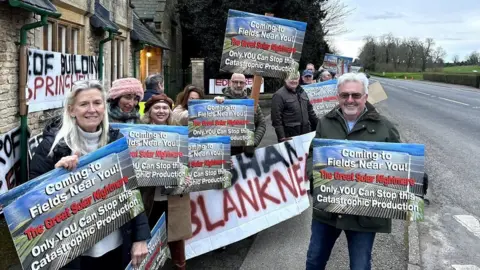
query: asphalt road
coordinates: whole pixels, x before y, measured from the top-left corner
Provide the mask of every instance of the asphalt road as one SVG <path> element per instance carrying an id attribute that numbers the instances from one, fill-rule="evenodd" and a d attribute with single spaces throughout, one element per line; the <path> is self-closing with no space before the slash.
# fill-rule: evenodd
<path id="1" fill-rule="evenodd" d="M 404 141 L 424 144 L 426 148 L 426 169 L 430 177 L 430 184 L 427 196 L 431 203 L 425 210 L 425 222 L 418 223 L 420 244 L 421 261 L 424 269 L 465 269 L 480 270 L 480 225 L 479 221 L 480 213 L 480 165 L 480 90 L 462 86 L 425 82 L 384 79 L 379 79 L 389 98 L 378 105 L 379 110 L 397 125 Z"/>

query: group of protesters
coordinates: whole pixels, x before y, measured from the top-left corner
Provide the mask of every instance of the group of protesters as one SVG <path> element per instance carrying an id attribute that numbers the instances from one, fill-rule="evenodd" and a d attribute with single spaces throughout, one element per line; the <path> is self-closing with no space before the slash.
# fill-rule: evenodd
<path id="1" fill-rule="evenodd" d="M 190 100 L 206 98 L 202 88 L 194 85 L 187 85 L 174 99 L 164 94 L 164 79 L 159 73 L 146 78 L 145 91 L 141 82 L 133 77 L 115 80 L 108 92 L 104 91 L 102 84 L 94 80 L 76 82 L 67 96 L 63 116 L 56 119 L 46 126 L 43 132 L 43 140 L 37 148 L 31 163 L 29 175 L 32 179 L 53 169 L 61 167 L 71 170 L 75 169 L 80 157 L 122 137 L 119 131 L 108 126 L 112 122 L 139 124 L 188 126 L 188 104 Z M 386 142 L 400 142 L 400 136 L 395 127 L 368 102 L 368 80 L 363 73 L 347 73 L 337 78 L 337 96 L 340 104 L 319 120 L 302 85 L 329 80 L 337 76 L 326 70 L 315 71 L 314 65 L 308 64 L 301 77 L 299 72 L 290 73 L 284 81 L 284 85 L 273 95 L 271 103 L 271 122 L 279 142 L 287 141 L 293 137 L 315 131 L 318 138 L 358 140 Z M 185 240 L 192 236 L 189 195 L 163 196 L 158 188 L 141 188 L 145 211 L 123 226 L 100 241 L 66 267 L 92 270 L 97 269 L 124 269 L 131 259 L 133 266 L 138 266 L 148 253 L 146 240 L 151 237 L 150 230 L 162 214 L 166 212 L 168 242 L 174 269 L 186 269 Z M 336 240 L 341 232 L 345 231 L 348 241 L 351 269 L 370 269 L 372 249 L 376 232 L 387 233 L 391 231 L 391 219 L 335 214 L 315 209 L 313 215 L 311 239 L 307 254 L 306 269 L 324 269 Z M 213 98 L 220 104 L 226 99 L 249 99 L 251 89 L 247 88 L 245 76 L 237 73 L 232 75 L 229 87 L 223 88 L 223 95 Z M 255 134 L 254 146 L 232 147 L 231 154 L 253 157 L 255 150 L 265 135 L 267 122 L 259 105 L 255 111 Z"/>

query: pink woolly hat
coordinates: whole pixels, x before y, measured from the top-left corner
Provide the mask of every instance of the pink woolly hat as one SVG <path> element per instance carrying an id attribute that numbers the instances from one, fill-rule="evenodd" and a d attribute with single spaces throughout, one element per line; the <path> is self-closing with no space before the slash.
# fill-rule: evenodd
<path id="1" fill-rule="evenodd" d="M 120 97 L 124 95 L 133 94 L 137 96 L 142 100 L 144 96 L 144 91 L 142 85 L 140 81 L 134 78 L 124 78 L 122 79 L 118 79 L 113 82 L 111 87 L 108 93 L 108 99 L 115 99 Z"/>

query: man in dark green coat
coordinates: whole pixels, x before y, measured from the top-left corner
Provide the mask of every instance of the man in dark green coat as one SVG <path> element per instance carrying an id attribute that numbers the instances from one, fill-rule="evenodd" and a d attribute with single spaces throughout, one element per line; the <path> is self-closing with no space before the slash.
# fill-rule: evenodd
<path id="1" fill-rule="evenodd" d="M 320 119 L 317 125 L 316 136 L 318 138 L 384 142 L 400 143 L 400 135 L 392 123 L 378 113 L 374 106 L 367 102 L 368 96 L 368 80 L 363 73 L 356 74 L 352 73 L 346 73 L 339 78 L 337 84 L 337 97 L 340 104 Z M 312 233 L 307 258 L 307 270 L 314 269 L 325 269 L 328 260 L 336 240 L 343 230 L 346 234 L 348 243 L 350 260 L 350 269 L 366 270 L 371 268 L 371 255 L 376 233 L 391 233 L 391 219 L 329 213 L 314 207 L 317 203 L 314 196 L 313 210 Z M 313 185 L 311 192 L 316 193 L 320 187 Z"/>

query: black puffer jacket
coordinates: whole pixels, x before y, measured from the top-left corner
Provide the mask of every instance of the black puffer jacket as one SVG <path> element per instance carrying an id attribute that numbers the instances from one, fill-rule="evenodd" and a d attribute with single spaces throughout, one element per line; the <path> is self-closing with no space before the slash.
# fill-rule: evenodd
<path id="1" fill-rule="evenodd" d="M 301 86 L 298 86 L 295 91 L 289 90 L 285 85 L 273 95 L 272 100 L 271 117 L 272 125 L 275 129 L 278 140 L 284 138 L 302 135 L 315 130 L 317 125 L 318 120 L 307 95 Z"/>
<path id="2" fill-rule="evenodd" d="M 38 146 L 30 164 L 29 179 L 33 179 L 54 169 L 55 164 L 63 157 L 71 155 L 72 151 L 65 143 L 60 143 L 54 148 L 53 157 L 48 156 L 56 136 L 61 126 L 61 118 L 57 117 L 43 129 L 43 141 Z M 131 247 L 134 242 L 145 241 L 151 237 L 150 228 L 148 223 L 148 219 L 144 211 L 135 217 L 135 218 L 121 227 L 123 239 L 122 254 L 123 254 L 122 259 L 124 268 L 127 266 L 131 258 Z M 118 129 L 109 128 L 109 139 L 108 143 L 115 141 L 123 137 L 123 136 Z"/>

